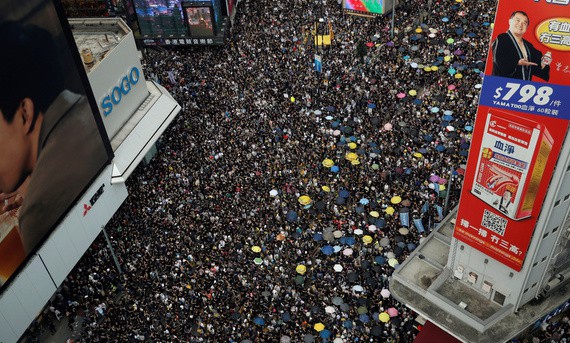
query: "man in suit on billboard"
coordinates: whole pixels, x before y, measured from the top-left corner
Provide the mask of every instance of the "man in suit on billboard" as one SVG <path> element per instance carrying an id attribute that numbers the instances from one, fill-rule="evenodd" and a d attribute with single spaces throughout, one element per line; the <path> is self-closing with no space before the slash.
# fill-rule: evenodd
<path id="1" fill-rule="evenodd" d="M 65 78 L 70 76 L 61 65 L 54 39 L 48 31 L 35 25 L 25 25 L 10 21 L 0 24 L 0 45 L 3 51 L 0 55 L 0 194 L 0 213 L 15 207 L 19 208 L 19 232 L 26 254 L 30 253 L 46 235 L 98 173 L 109 159 L 94 117 L 86 97 L 65 89 Z"/>

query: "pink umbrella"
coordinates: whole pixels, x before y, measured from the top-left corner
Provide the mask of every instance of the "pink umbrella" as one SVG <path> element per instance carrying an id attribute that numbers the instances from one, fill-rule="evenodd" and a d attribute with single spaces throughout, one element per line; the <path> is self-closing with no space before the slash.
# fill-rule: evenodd
<path id="1" fill-rule="evenodd" d="M 401 92 L 397 94 L 397 97 L 401 99 L 407 96 L 406 95 L 406 94 Z"/>
<path id="2" fill-rule="evenodd" d="M 351 248 L 347 248 L 343 250 L 343 255 L 348 256 L 352 255 L 353 251 Z"/>
<path id="3" fill-rule="evenodd" d="M 453 90 L 457 87 L 453 84 L 451 84 L 447 87 L 448 89 L 449 90 Z"/>
<path id="4" fill-rule="evenodd" d="M 388 131 L 392 130 L 392 126 L 393 127 L 391 123 L 387 123 L 384 125 L 384 129 Z"/>
<path id="5" fill-rule="evenodd" d="M 389 315 L 390 317 L 394 317 L 398 315 L 399 314 L 398 310 L 392 307 L 390 308 L 386 311 Z"/>
<path id="6" fill-rule="evenodd" d="M 446 182 L 448 181 L 444 178 L 439 178 L 439 180 L 437 182 L 441 185 L 448 183 Z"/>
<path id="7" fill-rule="evenodd" d="M 384 288 L 385 289 L 382 289 L 380 293 L 383 298 L 385 298 L 385 299 L 390 297 L 390 291 L 388 289 Z"/>

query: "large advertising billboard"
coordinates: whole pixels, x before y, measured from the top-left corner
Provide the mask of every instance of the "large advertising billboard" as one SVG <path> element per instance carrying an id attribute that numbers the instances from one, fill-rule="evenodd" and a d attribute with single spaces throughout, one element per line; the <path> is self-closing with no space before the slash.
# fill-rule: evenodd
<path id="1" fill-rule="evenodd" d="M 0 159 L 0 287 L 4 287 L 23 263 L 37 248 L 62 219 L 69 209 L 109 161 L 112 152 L 106 135 L 79 55 L 62 9 L 57 1 L 45 0 L 16 1 L 11 0 L 0 2 L 0 44 L 3 52 L 0 56 Z"/>
<path id="2" fill-rule="evenodd" d="M 363 13 L 376 14 L 383 14 L 384 10 L 383 6 L 384 4 L 384 0 L 344 0 L 344 9 L 350 11 Z"/>
<path id="3" fill-rule="evenodd" d="M 570 0 L 535 0 L 513 1 L 500 0 L 498 5 L 471 146 L 454 233 L 455 237 L 515 270 L 520 271 L 563 143 L 567 133 L 570 116 L 570 30 Z"/>

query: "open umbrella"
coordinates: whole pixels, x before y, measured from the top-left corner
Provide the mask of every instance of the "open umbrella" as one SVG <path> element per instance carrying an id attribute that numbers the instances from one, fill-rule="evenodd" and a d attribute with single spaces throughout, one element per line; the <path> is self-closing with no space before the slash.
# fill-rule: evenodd
<path id="1" fill-rule="evenodd" d="M 369 225 L 368 229 L 370 232 L 374 232 L 377 231 L 377 226 L 375 225 Z"/>
<path id="2" fill-rule="evenodd" d="M 331 331 L 330 331 L 326 329 L 325 329 L 321 331 L 320 330 L 319 334 L 321 338 L 326 339 L 330 338 L 331 334 L 332 335 Z"/>
<path id="3" fill-rule="evenodd" d="M 377 211 L 372 211 L 368 214 L 371 214 L 369 215 L 375 218 L 378 218 L 379 216 L 379 212 Z"/>
<path id="4" fill-rule="evenodd" d="M 363 198 L 359 200 L 359 203 L 363 205 L 367 205 L 370 202 L 369 199 L 365 198 Z"/>
<path id="5" fill-rule="evenodd" d="M 300 275 L 298 275 L 294 278 L 294 282 L 298 285 L 300 285 L 304 283 L 304 277 Z"/>
<path id="6" fill-rule="evenodd" d="M 298 197 L 298 199 L 299 203 L 303 205 L 307 205 L 311 203 L 312 201 L 312 200 L 309 196 L 305 195 Z"/>
<path id="7" fill-rule="evenodd" d="M 298 215 L 295 211 L 291 210 L 287 212 L 286 219 L 290 222 L 296 222 L 298 219 Z"/>
<path id="8" fill-rule="evenodd" d="M 389 315 L 390 317 L 394 317 L 398 315 L 399 313 L 399 312 L 396 308 L 392 307 L 390 309 L 389 307 L 386 311 Z"/>
<path id="9" fill-rule="evenodd" d="M 353 291 L 358 292 L 362 292 L 364 291 L 363 287 L 359 285 L 356 285 L 352 287 Z"/>
<path id="10" fill-rule="evenodd" d="M 332 167 L 334 165 L 334 161 L 330 159 L 325 159 L 324 161 L 323 159 L 322 165 L 328 168 Z"/>
<path id="11" fill-rule="evenodd" d="M 330 168 L 331 172 L 336 173 L 340 172 L 339 171 L 339 167 L 335 165 Z"/>
<path id="12" fill-rule="evenodd" d="M 343 250 L 343 255 L 348 256 L 349 256 L 353 254 L 353 250 L 351 248 L 347 248 Z"/>
<path id="13" fill-rule="evenodd" d="M 324 324 L 319 322 L 314 325 L 314 331 L 315 329 L 318 333 L 319 332 L 325 329 L 325 325 Z"/>
<path id="14" fill-rule="evenodd" d="M 410 232 L 409 231 L 407 228 L 403 227 L 398 230 L 402 235 L 406 235 Z"/>
<path id="15" fill-rule="evenodd" d="M 301 275 L 304 275 L 306 272 L 306 266 L 305 266 L 301 264 L 296 267 L 296 272 Z"/>
<path id="16" fill-rule="evenodd" d="M 254 323 L 261 326 L 265 325 L 265 321 L 264 319 L 260 317 L 257 317 L 253 319 Z"/>
<path id="17" fill-rule="evenodd" d="M 343 268 L 343 266 L 339 264 L 335 264 L 333 268 L 335 272 L 342 272 Z"/>
<path id="18" fill-rule="evenodd" d="M 392 215 L 395 211 L 396 210 L 392 207 L 390 206 L 386 208 L 385 211 L 388 215 Z"/>
<path id="19" fill-rule="evenodd" d="M 281 343 L 290 343 L 291 341 L 291 337 L 285 335 L 281 337 L 280 342 Z"/>
<path id="20" fill-rule="evenodd" d="M 364 235 L 366 236 L 363 236 L 363 242 L 366 244 L 370 244 L 373 240 L 374 239 L 370 236 L 368 235 Z"/>
<path id="21" fill-rule="evenodd" d="M 390 317 L 388 313 L 384 312 L 383 312 L 379 314 L 379 320 L 384 323 L 387 323 L 390 319 Z"/>
<path id="22" fill-rule="evenodd" d="M 345 343 L 344 339 L 340 337 L 338 337 L 334 339 L 333 343 Z"/>
<path id="23" fill-rule="evenodd" d="M 393 127 L 391 123 L 387 123 L 383 126 L 386 131 L 388 131 L 392 130 Z"/>
<path id="24" fill-rule="evenodd" d="M 403 199 L 399 196 L 393 196 L 390 201 L 393 204 L 399 204 L 402 200 Z"/>
<path id="25" fill-rule="evenodd" d="M 383 288 L 380 293 L 382 297 L 386 299 L 387 298 L 389 298 L 391 294 L 389 290 L 385 288 Z"/>
<path id="26" fill-rule="evenodd" d="M 354 229 L 354 234 L 358 235 L 362 235 L 363 234 L 363 230 L 361 229 L 356 229 L 355 231 Z"/>
<path id="27" fill-rule="evenodd" d="M 325 308 L 325 312 L 331 314 L 336 312 L 336 309 L 332 306 L 326 306 Z"/>
<path id="28" fill-rule="evenodd" d="M 408 94 L 412 96 L 416 96 L 417 95 L 417 91 L 413 89 L 409 91 L 408 90 Z"/>
<path id="29" fill-rule="evenodd" d="M 378 264 L 382 264 L 386 263 L 386 259 L 382 256 L 376 256 L 374 260 L 374 262 Z"/>
<path id="30" fill-rule="evenodd" d="M 321 252 L 326 255 L 332 255 L 334 252 L 334 248 L 330 245 L 326 245 L 321 248 Z"/>
<path id="31" fill-rule="evenodd" d="M 262 248 L 261 250 L 261 247 L 257 246 L 253 246 L 251 249 L 252 251 L 257 253 L 261 252 Z"/>
<path id="32" fill-rule="evenodd" d="M 334 238 L 338 238 L 342 237 L 343 234 L 342 231 L 338 230 L 335 230 L 333 233 Z"/>
<path id="33" fill-rule="evenodd" d="M 388 261 L 388 264 L 392 267 L 394 267 L 399 264 L 398 260 L 394 258 L 390 258 Z"/>
<path id="34" fill-rule="evenodd" d="M 253 260 L 256 265 L 261 265 L 263 262 L 264 261 L 260 258 L 258 257 Z"/>
<path id="35" fill-rule="evenodd" d="M 313 335 L 309 334 L 305 334 L 303 337 L 304 343 L 313 343 L 315 341 L 315 337 Z"/>
<path id="36" fill-rule="evenodd" d="M 273 189 L 269 192 L 270 196 L 274 196 L 273 197 L 278 195 L 278 190 L 274 189 Z"/>

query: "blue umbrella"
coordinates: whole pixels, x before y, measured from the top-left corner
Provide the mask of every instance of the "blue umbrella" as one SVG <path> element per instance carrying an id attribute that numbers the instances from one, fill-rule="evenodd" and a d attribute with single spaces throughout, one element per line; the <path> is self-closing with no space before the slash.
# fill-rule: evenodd
<path id="1" fill-rule="evenodd" d="M 265 321 L 264 319 L 260 317 L 257 317 L 253 319 L 254 323 L 261 326 L 265 325 Z"/>
<path id="2" fill-rule="evenodd" d="M 425 135 L 424 138 L 424 140 L 428 141 L 426 142 L 431 142 L 433 140 L 433 136 L 431 135 Z"/>
<path id="3" fill-rule="evenodd" d="M 364 211 L 364 207 L 360 206 L 357 206 L 355 209 L 356 213 L 362 214 L 363 212 L 364 214 L 365 209 Z"/>
<path id="4" fill-rule="evenodd" d="M 444 115 L 443 118 L 444 121 L 450 121 L 454 119 L 455 118 L 451 115 Z"/>
<path id="5" fill-rule="evenodd" d="M 384 264 L 386 263 L 386 259 L 382 256 L 376 256 L 374 262 L 378 264 Z"/>
<path id="6" fill-rule="evenodd" d="M 464 30 L 463 32 L 463 29 L 460 28 L 456 30 L 457 35 L 459 35 L 463 34 Z"/>
<path id="7" fill-rule="evenodd" d="M 341 191 L 340 189 L 339 196 L 343 198 L 348 198 L 350 194 L 351 193 L 347 190 L 345 189 L 342 189 Z"/>
<path id="8" fill-rule="evenodd" d="M 367 205 L 369 202 L 370 201 L 366 198 L 361 198 L 363 199 L 360 199 L 359 203 L 363 205 Z"/>
<path id="9" fill-rule="evenodd" d="M 339 197 L 336 198 L 335 202 L 338 206 L 339 205 L 345 204 L 346 200 L 345 198 L 339 196 Z"/>
<path id="10" fill-rule="evenodd" d="M 319 337 L 326 339 L 330 338 L 331 335 L 331 331 L 330 331 L 326 329 L 323 329 L 325 330 L 320 331 L 319 335 L 321 336 Z"/>
<path id="11" fill-rule="evenodd" d="M 346 244 L 352 246 L 350 245 L 354 245 L 356 242 L 355 238 L 353 237 L 346 237 Z"/>
<path id="12" fill-rule="evenodd" d="M 384 228 L 386 224 L 386 223 L 385 219 L 381 218 L 375 221 L 375 226 L 376 224 L 377 228 Z"/>
<path id="13" fill-rule="evenodd" d="M 334 248 L 332 246 L 328 245 L 325 246 L 321 248 L 321 252 L 326 255 L 332 255 L 334 252 Z"/>
<path id="14" fill-rule="evenodd" d="M 285 323 L 286 322 L 291 320 L 291 317 L 289 313 L 287 312 L 286 312 L 282 314 L 282 319 Z"/>
<path id="15" fill-rule="evenodd" d="M 470 33 L 467 33 L 468 37 L 472 37 L 470 38 L 476 37 L 476 34 L 472 32 L 468 32 Z"/>
<path id="16" fill-rule="evenodd" d="M 397 246 L 403 249 L 404 248 L 406 247 L 406 244 L 403 242 L 397 242 Z"/>
<path id="17" fill-rule="evenodd" d="M 408 250 L 413 251 L 416 247 L 417 246 L 413 243 L 408 243 L 407 246 Z"/>
<path id="18" fill-rule="evenodd" d="M 344 321 L 343 326 L 348 329 L 352 329 L 353 327 L 353 322 L 349 320 L 345 320 L 347 321 Z"/>
<path id="19" fill-rule="evenodd" d="M 461 150 L 459 153 L 459 155 L 467 157 L 465 156 L 468 156 L 468 151 L 466 150 Z"/>
<path id="20" fill-rule="evenodd" d="M 359 320 L 364 323 L 368 323 L 370 321 L 370 317 L 366 314 L 362 314 L 359 316 Z"/>
<path id="21" fill-rule="evenodd" d="M 416 98 L 416 99 L 413 100 L 413 103 L 416 105 L 420 105 L 422 102 L 422 100 Z"/>
<path id="22" fill-rule="evenodd" d="M 439 112 L 440 109 L 437 107 L 432 107 L 431 110 L 432 113 L 436 113 Z"/>
<path id="23" fill-rule="evenodd" d="M 337 245 L 336 244 L 333 248 L 334 252 L 336 253 L 340 251 L 341 249 L 341 247 Z"/>
<path id="24" fill-rule="evenodd" d="M 329 106 L 325 108 L 327 109 L 327 110 L 331 112 L 335 111 L 335 107 L 333 106 Z"/>
<path id="25" fill-rule="evenodd" d="M 420 148 L 418 151 L 423 154 L 426 154 L 428 152 L 426 148 Z"/>
<path id="26" fill-rule="evenodd" d="M 377 108 L 375 107 L 377 106 L 373 103 L 369 103 L 367 107 L 371 109 Z"/>
<path id="27" fill-rule="evenodd" d="M 439 152 L 441 152 L 445 151 L 446 148 L 442 145 L 440 144 L 436 146 L 436 150 Z"/>
<path id="28" fill-rule="evenodd" d="M 336 173 L 340 172 L 339 171 L 339 167 L 335 165 L 334 165 L 330 168 L 331 172 Z"/>
<path id="29" fill-rule="evenodd" d="M 331 127 L 335 128 L 339 126 L 341 124 L 337 121 L 335 121 L 331 123 Z"/>
<path id="30" fill-rule="evenodd" d="M 346 245 L 347 237 L 344 236 L 340 238 L 339 241 L 341 244 Z"/>
<path id="31" fill-rule="evenodd" d="M 287 213 L 286 218 L 289 222 L 296 222 L 298 219 L 298 215 L 295 211 L 291 210 Z"/>
<path id="32" fill-rule="evenodd" d="M 449 23 L 449 18 L 445 17 L 444 18 L 443 16 L 442 21 L 447 23 L 448 21 Z"/>
<path id="33" fill-rule="evenodd" d="M 350 141 L 355 142 L 357 141 L 357 138 L 354 136 L 350 136 L 349 139 Z"/>
<path id="34" fill-rule="evenodd" d="M 449 124 L 450 123 L 446 121 L 442 121 L 440 125 L 443 127 L 447 127 Z"/>
<path id="35" fill-rule="evenodd" d="M 313 240 L 316 241 L 321 241 L 323 238 L 321 233 L 315 233 L 313 236 Z"/>
<path id="36" fill-rule="evenodd" d="M 472 131 L 473 130 L 473 126 L 467 125 L 466 127 L 465 125 L 465 130 L 468 131 Z"/>

